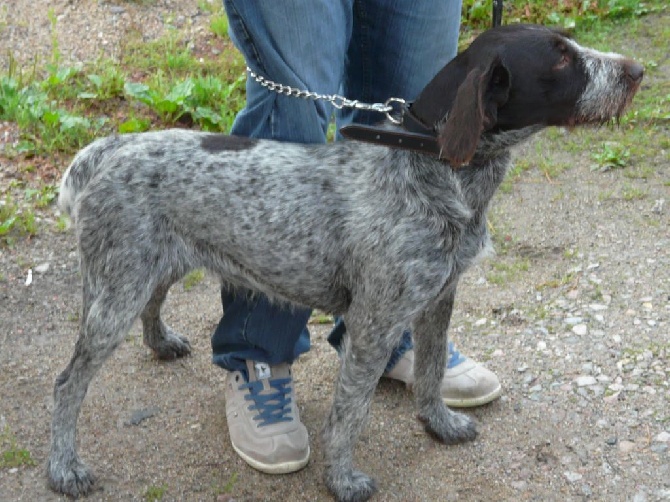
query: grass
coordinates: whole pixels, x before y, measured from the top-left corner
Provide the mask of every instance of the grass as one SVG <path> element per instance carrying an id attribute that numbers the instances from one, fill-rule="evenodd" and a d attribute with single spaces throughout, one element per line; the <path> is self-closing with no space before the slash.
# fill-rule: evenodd
<path id="1" fill-rule="evenodd" d="M 6 425 L 4 431 L 0 435 L 0 469 L 5 468 L 16 468 L 24 466 L 34 466 L 38 464 L 35 461 L 28 450 L 18 447 L 16 439 L 10 430 Z"/>
<path id="2" fill-rule="evenodd" d="M 161 485 L 159 486 L 154 485 L 147 487 L 143 495 L 143 499 L 148 502 L 155 502 L 163 499 L 167 490 L 166 485 Z"/>
<path id="3" fill-rule="evenodd" d="M 490 283 L 498 285 L 503 285 L 517 280 L 523 272 L 527 272 L 530 267 L 530 261 L 527 259 L 522 259 L 509 262 L 496 261 L 491 263 L 491 271 L 487 274 L 486 278 Z"/>
<path id="4" fill-rule="evenodd" d="M 190 272 L 184 277 L 183 282 L 183 286 L 185 291 L 189 291 L 199 284 L 204 280 L 205 276 L 205 269 L 197 269 Z"/>
<path id="5" fill-rule="evenodd" d="M 209 18 L 209 30 L 212 38 L 222 50 L 204 54 L 175 29 L 168 29 L 163 37 L 147 42 L 139 30 L 129 34 L 124 43 L 119 61 L 100 59 L 80 64 L 64 64 L 58 43 L 59 24 L 53 10 L 49 11 L 52 49 L 48 59 L 21 66 L 10 55 L 7 69 L 0 72 L 0 121 L 16 123 L 20 132 L 19 142 L 2 154 L 24 163 L 34 158 L 50 161 L 66 158 L 97 137 L 113 133 L 129 133 L 169 127 L 189 127 L 212 131 L 228 131 L 235 116 L 245 103 L 244 62 L 228 39 L 228 21 L 220 2 L 213 0 L 198 0 L 198 9 Z M 511 0 L 505 3 L 504 22 L 536 22 L 568 29 L 584 42 L 605 50 L 625 44 L 624 38 L 632 32 L 654 39 L 653 46 L 644 62 L 647 69 L 644 92 L 639 93 L 632 111 L 623 118 L 619 129 L 562 135 L 547 131 L 546 141 L 560 141 L 568 152 L 599 144 L 593 155 L 594 167 L 599 170 L 620 169 L 631 179 L 651 179 L 656 172 L 650 168 L 631 168 L 637 159 L 647 154 L 650 145 L 670 148 L 666 127 L 670 121 L 670 83 L 661 77 L 659 63 L 665 56 L 670 35 L 670 27 L 658 26 L 653 33 L 643 20 L 646 14 L 668 10 L 665 0 L 588 0 L 577 2 L 570 0 Z M 2 191 L 0 202 L 0 244 L 6 244 L 17 237 L 32 236 L 37 230 L 34 212 L 50 207 L 56 195 L 56 188 L 42 181 L 34 173 L 24 172 L 29 186 Z M 464 0 L 461 44 L 465 45 L 490 24 L 492 0 Z M 514 181 L 530 168 L 538 168 L 549 181 L 570 167 L 567 163 L 541 156 L 537 166 L 519 160 L 500 189 L 504 192 L 511 192 Z M 129 0 L 149 9 L 155 2 L 151 0 Z M 7 7 L 0 9 L 0 30 L 5 23 Z M 64 228 L 62 220 L 53 224 L 58 231 Z"/>

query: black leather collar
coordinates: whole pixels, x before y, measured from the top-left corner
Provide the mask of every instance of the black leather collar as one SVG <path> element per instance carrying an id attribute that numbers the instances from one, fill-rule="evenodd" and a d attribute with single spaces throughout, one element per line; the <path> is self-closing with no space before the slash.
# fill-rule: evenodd
<path id="1" fill-rule="evenodd" d="M 437 140 L 435 131 L 421 122 L 411 111 L 411 107 L 407 106 L 402 111 L 402 124 L 396 129 L 390 129 L 382 127 L 357 124 L 351 124 L 340 129 L 340 133 L 346 138 L 376 144 L 405 150 L 409 150 L 439 156 L 440 150 Z"/>

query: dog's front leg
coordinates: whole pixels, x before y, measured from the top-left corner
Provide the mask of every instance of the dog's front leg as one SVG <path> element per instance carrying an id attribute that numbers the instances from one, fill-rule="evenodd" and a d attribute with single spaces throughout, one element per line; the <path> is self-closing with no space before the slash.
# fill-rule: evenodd
<path id="1" fill-rule="evenodd" d="M 375 482 L 368 475 L 353 468 L 353 449 L 358 437 L 366 423 L 373 394 L 390 356 L 391 351 L 404 331 L 400 326 L 389 331 L 387 323 L 383 326 L 366 314 L 362 317 L 352 315 L 346 317 L 348 335 L 344 341 L 345 350 L 331 411 L 323 430 L 323 438 L 326 469 L 324 482 L 339 501 L 367 501 L 376 491 Z"/>
<path id="2" fill-rule="evenodd" d="M 448 285 L 437 300 L 432 303 L 415 319 L 414 326 L 415 362 L 414 371 L 415 379 L 414 390 L 420 419 L 429 433 L 446 444 L 454 444 L 472 440 L 477 436 L 475 422 L 465 414 L 453 412 L 442 401 L 440 389 L 445 369 L 445 362 L 447 355 L 447 334 L 456 292 L 456 283 Z"/>

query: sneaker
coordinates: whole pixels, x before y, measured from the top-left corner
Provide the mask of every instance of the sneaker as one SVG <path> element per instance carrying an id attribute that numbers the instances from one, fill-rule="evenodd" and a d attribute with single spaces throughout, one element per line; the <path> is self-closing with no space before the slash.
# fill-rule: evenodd
<path id="1" fill-rule="evenodd" d="M 248 381 L 242 371 L 228 372 L 226 379 L 226 415 L 232 446 L 242 459 L 255 469 L 270 474 L 283 474 L 298 471 L 308 463 L 310 452 L 306 427 L 301 423 L 294 393 L 290 365 L 284 364 L 273 366 L 263 363 L 247 361 Z"/>
<path id="2" fill-rule="evenodd" d="M 442 398 L 446 405 L 458 408 L 476 407 L 490 402 L 500 397 L 502 390 L 499 380 L 495 374 L 480 364 L 460 354 L 450 341 L 448 348 L 449 356 L 441 388 Z M 409 349 L 389 372 L 384 374 L 384 377 L 401 381 L 411 388 L 414 382 L 414 351 Z"/>

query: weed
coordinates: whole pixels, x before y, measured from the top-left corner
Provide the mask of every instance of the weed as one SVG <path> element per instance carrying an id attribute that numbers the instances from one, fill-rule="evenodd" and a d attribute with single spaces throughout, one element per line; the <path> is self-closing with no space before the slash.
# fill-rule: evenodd
<path id="1" fill-rule="evenodd" d="M 600 151 L 593 153 L 592 158 L 598 163 L 593 169 L 598 169 L 603 171 L 616 168 L 622 168 L 627 165 L 630 155 L 630 151 L 626 146 L 616 142 L 609 141 L 602 144 Z"/>
<path id="2" fill-rule="evenodd" d="M 228 31 L 229 25 L 227 16 L 225 14 L 213 16 L 210 22 L 210 30 L 217 36 L 223 39 L 228 39 Z"/>
<path id="3" fill-rule="evenodd" d="M 542 290 L 548 288 L 557 288 L 572 283 L 576 277 L 576 273 L 569 272 L 560 277 L 554 278 L 542 283 L 537 285 L 536 288 L 538 290 Z"/>
<path id="4" fill-rule="evenodd" d="M 183 282 L 183 286 L 185 291 L 189 291 L 204 280 L 205 276 L 205 269 L 197 269 L 188 273 L 184 278 Z"/>
<path id="5" fill-rule="evenodd" d="M 334 320 L 333 316 L 319 311 L 314 311 L 311 316 L 309 320 L 309 324 L 317 324 L 321 325 L 332 324 Z"/>
<path id="6" fill-rule="evenodd" d="M 166 485 L 162 485 L 158 486 L 153 485 L 148 487 L 147 488 L 143 496 L 144 500 L 148 502 L 153 502 L 161 500 L 164 496 L 167 489 Z"/>
<path id="7" fill-rule="evenodd" d="M 489 282 L 493 284 L 500 285 L 508 283 L 517 279 L 521 272 L 525 272 L 529 270 L 530 266 L 530 261 L 526 259 L 510 263 L 500 262 L 496 262 L 492 263 L 492 272 L 488 273 L 486 277 Z"/>
<path id="8" fill-rule="evenodd" d="M 24 194 L 26 201 L 31 202 L 38 208 L 45 208 L 51 204 L 58 195 L 59 187 L 55 185 L 43 185 L 40 189 L 32 188 L 26 188 Z"/>
<path id="9" fill-rule="evenodd" d="M 206 13 L 213 13 L 219 10 L 221 2 L 213 0 L 198 0 L 197 7 L 202 11 Z"/>
<path id="10" fill-rule="evenodd" d="M 4 200 L 0 200 L 0 244 L 9 244 L 13 242 L 15 235 L 26 236 L 34 236 L 37 232 L 37 225 L 34 212 L 29 208 L 21 208 L 15 203 L 10 195 L 6 195 Z"/>
<path id="11" fill-rule="evenodd" d="M 643 199 L 648 195 L 645 191 L 636 187 L 629 185 L 623 186 L 622 193 L 621 193 L 624 200 L 628 201 L 639 200 Z"/>
<path id="12" fill-rule="evenodd" d="M 55 226 L 57 231 L 62 233 L 63 232 L 67 231 L 70 225 L 68 217 L 64 215 L 60 215 L 56 221 Z"/>
<path id="13" fill-rule="evenodd" d="M 238 473 L 233 473 L 225 485 L 221 486 L 217 484 L 212 483 L 212 490 L 215 495 L 220 495 L 226 493 L 231 493 L 233 489 L 234 485 L 237 481 Z"/>
<path id="14" fill-rule="evenodd" d="M 24 466 L 34 466 L 37 464 L 27 449 L 18 448 L 15 436 L 10 431 L 9 426 L 5 426 L 4 430 L 0 435 L 0 448 L 2 449 L 0 457 L 0 468 L 14 468 Z"/>

